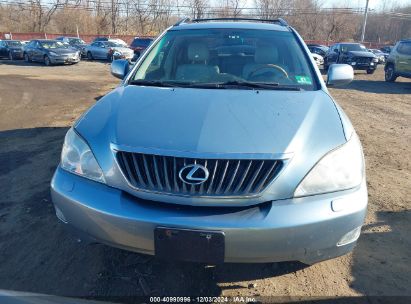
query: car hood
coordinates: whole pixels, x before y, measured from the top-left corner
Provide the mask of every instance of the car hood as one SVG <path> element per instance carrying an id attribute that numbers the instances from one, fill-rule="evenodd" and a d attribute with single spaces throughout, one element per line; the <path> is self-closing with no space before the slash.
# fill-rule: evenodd
<path id="1" fill-rule="evenodd" d="M 102 99 L 83 116 L 76 127 L 88 140 L 103 133 L 107 135 L 109 142 L 123 146 L 198 152 L 225 153 L 284 153 L 293 152 L 301 147 L 303 141 L 312 142 L 317 138 L 330 143 L 330 148 L 345 140 L 338 112 L 330 97 L 324 91 L 281 91 L 223 90 L 176 88 L 139 87 L 130 85 L 120 87 Z"/>
<path id="2" fill-rule="evenodd" d="M 273 186 L 257 199 L 245 201 L 238 204 L 251 204 L 276 199 L 291 197 L 296 186 L 318 160 L 331 150 L 345 143 L 346 139 L 339 112 L 331 97 L 324 91 L 271 91 L 177 88 L 141 87 L 130 85 L 119 87 L 98 101 L 75 125 L 76 130 L 87 142 L 91 148 L 105 175 L 107 184 L 122 189 L 142 198 L 178 203 L 197 204 L 207 203 L 193 198 L 176 197 L 164 195 L 154 198 L 148 194 L 132 190 L 125 184 L 113 154 L 115 150 L 174 156 L 205 158 L 237 158 L 284 159 L 285 167 Z M 238 201 L 225 200 L 224 204 L 237 204 Z"/>
<path id="3" fill-rule="evenodd" d="M 127 47 L 116 47 L 112 48 L 113 50 L 123 53 L 129 53 L 133 52 L 133 50 Z"/>
<path id="4" fill-rule="evenodd" d="M 51 51 L 56 53 L 60 55 L 64 55 L 71 54 L 75 53 L 77 50 L 73 48 L 57 48 L 55 49 L 48 49 L 48 51 Z"/>
<path id="5" fill-rule="evenodd" d="M 23 50 L 23 46 L 19 47 L 8 47 L 9 50 L 15 50 L 22 51 Z"/>
<path id="6" fill-rule="evenodd" d="M 365 51 L 349 51 L 348 54 L 354 57 L 375 57 L 375 55 L 373 53 Z"/>

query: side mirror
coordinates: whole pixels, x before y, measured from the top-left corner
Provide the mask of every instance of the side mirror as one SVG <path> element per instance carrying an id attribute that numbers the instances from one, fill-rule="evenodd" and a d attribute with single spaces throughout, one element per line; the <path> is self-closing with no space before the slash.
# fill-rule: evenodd
<path id="1" fill-rule="evenodd" d="M 349 84 L 354 78 L 354 72 L 353 68 L 349 65 L 345 64 L 333 64 L 329 66 L 327 77 L 327 86 L 337 86 Z"/>
<path id="2" fill-rule="evenodd" d="M 111 74 L 115 77 L 120 79 L 124 79 L 127 74 L 128 74 L 129 70 L 129 64 L 128 60 L 122 59 L 117 59 L 119 60 L 114 60 L 111 64 Z"/>

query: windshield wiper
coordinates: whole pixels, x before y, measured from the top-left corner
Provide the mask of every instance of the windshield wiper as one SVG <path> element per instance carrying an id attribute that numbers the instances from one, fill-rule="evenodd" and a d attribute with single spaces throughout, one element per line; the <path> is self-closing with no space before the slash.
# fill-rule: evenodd
<path id="1" fill-rule="evenodd" d="M 270 90 L 281 90 L 302 91 L 303 89 L 299 87 L 281 85 L 278 83 L 260 83 L 256 82 L 236 81 L 232 81 L 217 83 L 186 82 L 178 81 L 170 81 L 148 80 L 133 80 L 128 84 L 135 85 L 145 86 L 168 87 L 176 87 L 193 88 L 216 89 L 226 89 L 234 87 L 238 87 L 251 89 Z"/>
<path id="2" fill-rule="evenodd" d="M 177 83 L 164 81 L 152 80 L 133 80 L 129 82 L 130 85 L 145 86 L 168 87 L 177 87 L 179 86 Z"/>
<path id="3" fill-rule="evenodd" d="M 251 82 L 243 81 L 230 81 L 222 83 L 218 83 L 219 86 L 225 87 L 230 86 L 243 87 L 256 89 L 273 90 L 285 90 L 300 91 L 304 90 L 302 88 L 298 87 L 283 85 L 278 84 L 280 83 Z"/>

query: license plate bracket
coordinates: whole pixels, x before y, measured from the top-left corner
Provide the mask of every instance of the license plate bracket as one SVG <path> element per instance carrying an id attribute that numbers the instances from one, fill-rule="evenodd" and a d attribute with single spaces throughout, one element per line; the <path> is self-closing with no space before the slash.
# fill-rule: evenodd
<path id="1" fill-rule="evenodd" d="M 182 229 L 162 227 L 156 227 L 154 232 L 155 240 L 155 255 L 159 258 L 177 260 L 214 264 L 219 264 L 224 262 L 225 246 L 225 239 L 224 232 L 214 231 L 198 230 Z"/>

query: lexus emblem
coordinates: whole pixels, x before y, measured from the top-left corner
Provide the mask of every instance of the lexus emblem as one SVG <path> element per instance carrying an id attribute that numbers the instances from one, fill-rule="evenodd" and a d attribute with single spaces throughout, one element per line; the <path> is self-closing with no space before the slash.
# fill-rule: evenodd
<path id="1" fill-rule="evenodd" d="M 203 166 L 198 164 L 193 164 L 183 167 L 179 172 L 179 178 L 185 183 L 193 185 L 201 184 L 207 180 L 209 176 L 209 172 L 206 167 Z"/>

